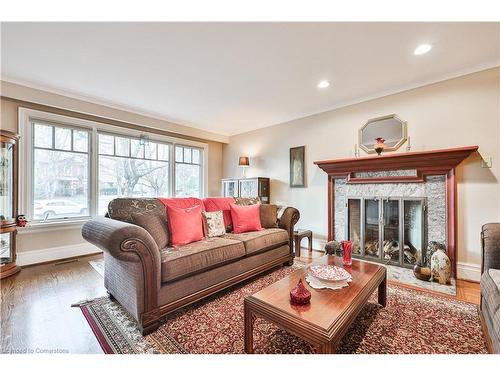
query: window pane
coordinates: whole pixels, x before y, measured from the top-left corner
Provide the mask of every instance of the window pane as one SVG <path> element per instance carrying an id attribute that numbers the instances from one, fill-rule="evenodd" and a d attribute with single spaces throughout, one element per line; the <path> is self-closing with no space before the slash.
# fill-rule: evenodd
<path id="1" fill-rule="evenodd" d="M 157 145 L 158 149 L 158 160 L 168 161 L 169 159 L 169 146 L 165 144 L 159 144 Z"/>
<path id="2" fill-rule="evenodd" d="M 51 126 L 43 125 L 39 124 L 35 124 L 34 129 L 34 141 L 35 147 L 51 148 L 53 147 L 52 142 L 52 135 L 53 127 Z"/>
<path id="3" fill-rule="evenodd" d="M 156 150 L 157 143 L 149 142 L 145 144 L 145 158 L 150 159 L 157 159 Z"/>
<path id="4" fill-rule="evenodd" d="M 88 152 L 88 132 L 85 131 L 73 130 L 73 150 L 75 151 L 84 152 Z"/>
<path id="5" fill-rule="evenodd" d="M 182 164 L 176 164 L 175 168 L 175 197 L 201 197 L 200 180 L 200 166 L 196 165 Z"/>
<path id="6" fill-rule="evenodd" d="M 178 146 L 176 146 L 175 151 L 175 161 L 180 162 L 184 161 L 183 160 L 183 148 Z"/>
<path id="7" fill-rule="evenodd" d="M 35 149 L 34 152 L 34 177 L 33 186 L 34 200 L 33 205 L 34 219 L 53 219 L 71 217 L 88 216 L 88 155 L 69 152 Z"/>
<path id="8" fill-rule="evenodd" d="M 131 139 L 131 156 L 133 157 L 140 158 L 144 158 L 144 146 L 139 143 L 141 142 L 137 139 Z"/>
<path id="9" fill-rule="evenodd" d="M 54 127 L 55 135 L 55 147 L 56 149 L 65 150 L 71 150 L 71 141 L 72 133 L 71 129 L 56 127 Z"/>
<path id="10" fill-rule="evenodd" d="M 157 197 L 161 196 L 165 197 L 169 196 L 169 182 L 168 175 L 169 171 L 168 162 L 163 161 L 143 160 L 109 156 L 99 156 L 99 170 L 98 183 L 99 187 L 98 208 L 98 214 L 102 215 L 106 213 L 108 204 L 113 199 L 119 197 Z"/>
<path id="11" fill-rule="evenodd" d="M 184 148 L 184 162 L 187 163 L 191 163 L 191 149 L 189 148 Z"/>
<path id="12" fill-rule="evenodd" d="M 99 154 L 113 155 L 114 153 L 114 136 L 112 136 L 104 134 L 99 134 L 98 144 L 99 150 Z"/>
<path id="13" fill-rule="evenodd" d="M 192 152 L 192 163 L 195 164 L 200 164 L 200 150 L 196 149 L 193 149 Z"/>
<path id="14" fill-rule="evenodd" d="M 130 156 L 129 152 L 130 150 L 130 140 L 129 138 L 115 137 L 116 147 L 116 155 L 121 156 Z"/>

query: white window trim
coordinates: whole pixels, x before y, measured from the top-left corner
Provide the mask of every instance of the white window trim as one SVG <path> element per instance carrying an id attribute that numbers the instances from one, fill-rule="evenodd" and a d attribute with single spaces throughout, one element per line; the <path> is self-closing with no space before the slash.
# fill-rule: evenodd
<path id="1" fill-rule="evenodd" d="M 18 111 L 19 157 L 19 189 L 18 194 L 19 212 L 24 214 L 31 215 L 33 198 L 33 167 L 32 163 L 33 157 L 33 141 L 31 121 L 37 119 L 51 123 L 84 128 L 91 130 L 91 138 L 89 154 L 90 162 L 89 211 L 90 217 L 96 216 L 98 201 L 97 193 L 98 177 L 98 150 L 97 137 L 98 130 L 120 136 L 139 137 L 146 134 L 151 141 L 157 141 L 171 144 L 169 157 L 170 177 L 170 195 L 175 196 L 175 146 L 192 146 L 202 150 L 202 171 L 201 196 L 206 197 L 208 190 L 208 144 L 189 140 L 121 127 L 47 112 L 20 107 Z M 89 217 L 59 220 L 52 220 L 48 222 L 33 222 L 25 229 L 20 230 L 24 232 L 45 228 L 65 227 L 83 224 Z"/>

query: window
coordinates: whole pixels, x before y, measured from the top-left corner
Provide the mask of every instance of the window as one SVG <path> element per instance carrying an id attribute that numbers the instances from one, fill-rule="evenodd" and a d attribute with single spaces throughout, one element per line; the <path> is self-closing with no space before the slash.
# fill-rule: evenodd
<path id="1" fill-rule="evenodd" d="M 206 189 L 206 167 L 203 162 L 206 157 L 207 144 L 158 135 L 145 136 L 139 131 L 23 108 L 19 109 L 20 152 L 19 157 L 20 168 L 19 193 L 19 210 L 34 224 L 49 222 L 57 226 L 59 222 L 82 220 L 92 216 L 105 214 L 109 201 L 117 197 L 166 197 L 173 196 L 184 197 L 191 196 L 202 197 Z"/>
<path id="2" fill-rule="evenodd" d="M 131 138 L 101 133 L 98 133 L 98 142 L 99 157 L 98 166 L 98 183 L 99 187 L 98 206 L 98 214 L 104 214 L 107 210 L 108 202 L 117 197 L 156 197 L 161 196 L 166 197 L 170 196 L 169 190 L 169 164 L 170 144 L 149 141 L 142 144 L 139 138 Z"/>
<path id="3" fill-rule="evenodd" d="M 197 148 L 182 146 L 175 146 L 175 197 L 201 197 L 201 175 L 202 171 L 201 164 L 201 150 Z"/>
<path id="4" fill-rule="evenodd" d="M 32 122 L 34 138 L 33 157 L 33 203 L 32 211 L 34 220 L 45 220 L 89 216 L 89 131 L 41 123 Z"/>

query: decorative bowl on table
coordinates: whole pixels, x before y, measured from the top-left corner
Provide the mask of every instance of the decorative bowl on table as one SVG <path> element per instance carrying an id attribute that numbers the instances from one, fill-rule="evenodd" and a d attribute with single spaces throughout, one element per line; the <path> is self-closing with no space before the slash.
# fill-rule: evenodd
<path id="1" fill-rule="evenodd" d="M 333 289 L 331 290 L 341 289 L 348 286 L 348 283 L 352 281 L 352 275 L 344 269 L 333 265 L 310 265 L 307 271 L 306 280 L 309 284 L 309 285 L 315 289 Z"/>
<path id="2" fill-rule="evenodd" d="M 329 282 L 336 281 L 342 281 L 347 280 L 351 278 L 351 274 L 350 274 L 343 268 L 332 265 L 311 265 L 309 268 L 308 273 L 316 278 L 320 280 Z"/>

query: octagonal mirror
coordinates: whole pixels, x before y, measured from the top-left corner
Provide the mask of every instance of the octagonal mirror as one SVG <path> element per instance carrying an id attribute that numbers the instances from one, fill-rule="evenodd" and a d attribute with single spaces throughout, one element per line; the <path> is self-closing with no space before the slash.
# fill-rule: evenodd
<path id="1" fill-rule="evenodd" d="M 385 145 L 384 152 L 397 150 L 400 146 L 406 142 L 407 138 L 407 127 L 406 122 L 402 121 L 397 115 L 392 114 L 390 115 L 384 116 L 368 120 L 365 124 L 359 131 L 359 147 L 368 153 L 375 153 L 374 146 L 377 138 L 383 138 Z"/>

